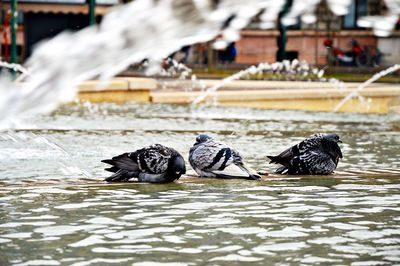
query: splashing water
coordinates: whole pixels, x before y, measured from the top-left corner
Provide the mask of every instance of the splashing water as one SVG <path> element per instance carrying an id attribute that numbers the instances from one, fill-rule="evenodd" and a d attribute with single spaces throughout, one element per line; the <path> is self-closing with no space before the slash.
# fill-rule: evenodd
<path id="1" fill-rule="evenodd" d="M 40 150 L 44 153 L 48 152 L 54 155 L 58 154 L 61 156 L 57 159 L 57 163 L 61 172 L 65 175 L 74 176 L 78 176 L 82 177 L 89 178 L 93 176 L 81 163 L 74 160 L 72 154 L 67 150 L 59 144 L 52 138 L 30 132 L 17 132 L 9 131 L 7 132 L 0 133 L 0 140 L 9 141 L 15 144 L 15 146 L 23 151 L 26 151 L 26 147 L 31 147 L 33 146 L 40 147 Z"/>
<path id="2" fill-rule="evenodd" d="M 231 82 L 239 79 L 243 76 L 250 74 L 256 74 L 256 73 L 265 69 L 266 64 L 261 63 L 256 67 L 257 66 L 252 66 L 244 70 L 242 70 L 224 79 L 216 85 L 209 88 L 203 93 L 192 101 L 192 106 L 194 106 L 205 100 L 208 96 L 214 94 L 218 89 Z"/>
<path id="3" fill-rule="evenodd" d="M 16 71 L 18 71 L 22 73 L 23 74 L 28 75 L 29 71 L 21 65 L 19 64 L 5 62 L 0 59 L 0 67 L 2 67 Z"/>
<path id="4" fill-rule="evenodd" d="M 333 110 L 335 112 L 337 112 L 344 104 L 350 100 L 355 97 L 360 97 L 362 96 L 358 93 L 361 91 L 366 87 L 382 77 L 387 75 L 400 69 L 400 64 L 396 64 L 386 69 L 375 74 L 369 79 L 360 85 L 343 99 L 342 101 L 337 104 Z"/>
<path id="5" fill-rule="evenodd" d="M 245 2 L 239 0 L 203 1 L 177 1 L 167 0 L 161 1 L 137 0 L 123 6 L 117 7 L 103 18 L 101 25 L 86 28 L 76 33 L 65 32 L 52 39 L 39 45 L 27 62 L 27 66 L 31 74 L 23 86 L 14 84 L 4 78 L 1 82 L 0 94 L 3 95 L 0 107 L 0 123 L 26 112 L 32 113 L 49 111 L 55 108 L 58 104 L 73 99 L 76 94 L 76 85 L 80 82 L 91 78 L 98 77 L 104 82 L 126 68 L 131 64 L 139 62 L 146 58 L 150 59 L 159 60 L 186 45 L 213 40 L 220 32 L 225 43 L 238 40 L 240 36 L 239 32 L 246 26 L 255 15 L 260 15 L 260 27 L 265 29 L 274 27 L 276 19 L 285 4 L 284 0 L 271 1 L 257 0 L 249 0 Z M 315 17 L 312 12 L 320 1 L 316 0 L 295 0 L 289 13 L 284 19 L 284 24 L 291 24 L 299 14 L 304 22 L 313 22 Z M 344 15 L 351 1 L 347 0 L 338 1 L 328 0 L 328 5 L 335 15 Z M 397 5 L 392 4 L 394 14 L 398 14 Z"/>
<path id="6" fill-rule="evenodd" d="M 1 60 L 1 57 L 0 59 L 0 67 L 5 68 L 11 70 L 15 72 L 19 72 L 21 73 L 17 78 L 15 81 L 15 82 L 19 82 L 23 80 L 29 75 L 29 71 L 26 68 L 19 64 L 11 63 L 6 62 Z"/>

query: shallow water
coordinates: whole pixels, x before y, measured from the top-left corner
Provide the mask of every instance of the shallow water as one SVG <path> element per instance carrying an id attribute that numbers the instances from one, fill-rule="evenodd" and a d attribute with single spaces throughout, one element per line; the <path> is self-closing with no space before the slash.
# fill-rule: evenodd
<path id="1" fill-rule="evenodd" d="M 316 113 L 224 108 L 215 107 L 190 109 L 182 106 L 127 104 L 123 105 L 103 104 L 66 105 L 49 116 L 28 118 L 17 126 L 17 132 L 2 133 L 0 137 L 0 170 L 0 265 L 100 265 L 104 264 L 145 265 L 154 262 L 176 265 L 263 265 L 268 264 L 291 265 L 389 265 L 400 263 L 400 172 L 400 132 L 394 130 L 384 116 Z M 344 159 L 339 165 L 337 174 L 325 177 L 281 178 L 273 176 L 262 181 L 197 179 L 185 177 L 173 184 L 161 185 L 138 184 L 134 183 L 110 185 L 100 181 L 106 174 L 99 160 L 156 142 L 174 147 L 186 157 L 196 135 L 204 131 L 236 147 L 253 167 L 260 169 L 274 169 L 265 160 L 266 154 L 273 154 L 315 132 L 336 132 L 342 137 Z"/>

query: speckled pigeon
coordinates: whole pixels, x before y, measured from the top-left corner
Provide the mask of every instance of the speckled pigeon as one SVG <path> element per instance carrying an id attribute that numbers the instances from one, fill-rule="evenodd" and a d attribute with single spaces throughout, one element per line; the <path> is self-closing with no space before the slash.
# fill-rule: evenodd
<path id="1" fill-rule="evenodd" d="M 172 182 L 178 179 L 183 173 L 184 175 L 186 171 L 184 158 L 175 150 L 159 144 L 155 144 L 135 151 L 130 153 L 126 153 L 116 156 L 109 160 L 102 160 L 102 162 L 112 165 L 113 166 L 105 169 L 107 171 L 113 172 L 114 174 L 104 180 L 106 181 L 113 182 L 127 181 L 132 178 L 137 178 L 139 182 L 162 183 Z"/>
<path id="2" fill-rule="evenodd" d="M 317 133 L 297 144 L 285 150 L 277 156 L 266 156 L 271 160 L 270 163 L 275 163 L 283 165 L 274 172 L 280 174 L 299 175 L 323 175 L 332 174 L 336 168 L 340 159 L 343 157 L 341 150 L 338 144 L 342 142 L 337 134 L 329 134 Z"/>
<path id="3" fill-rule="evenodd" d="M 225 144 L 216 141 L 207 135 L 203 134 L 197 137 L 194 146 L 190 148 L 189 157 L 189 162 L 198 175 L 205 177 L 211 177 L 229 179 L 233 179 L 238 178 L 242 179 L 259 180 L 261 177 L 256 172 L 245 165 L 242 158 L 238 152 Z"/>

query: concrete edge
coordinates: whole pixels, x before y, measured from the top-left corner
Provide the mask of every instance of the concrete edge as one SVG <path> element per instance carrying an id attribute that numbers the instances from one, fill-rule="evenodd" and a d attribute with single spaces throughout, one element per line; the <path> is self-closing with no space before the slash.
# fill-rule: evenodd
<path id="1" fill-rule="evenodd" d="M 272 100 L 283 100 L 306 99 L 334 99 L 343 98 L 350 94 L 354 90 L 346 89 L 341 90 L 309 89 L 282 89 L 280 90 L 265 90 L 249 91 L 245 90 L 239 91 L 218 91 L 207 96 L 204 101 L 217 97 L 218 101 L 222 102 L 227 101 L 249 101 Z M 166 92 L 159 91 L 155 92 L 151 92 L 151 99 L 153 102 L 164 103 L 179 103 L 184 104 L 192 102 L 196 98 L 203 94 L 200 92 Z M 400 88 L 366 88 L 359 92 L 362 97 L 400 97 Z"/>

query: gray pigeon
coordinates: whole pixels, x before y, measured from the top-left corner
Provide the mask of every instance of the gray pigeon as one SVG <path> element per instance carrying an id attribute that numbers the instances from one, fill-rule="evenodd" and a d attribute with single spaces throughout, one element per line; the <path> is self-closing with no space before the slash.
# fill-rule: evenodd
<path id="1" fill-rule="evenodd" d="M 224 144 L 216 141 L 207 135 L 203 134 L 197 137 L 194 146 L 190 148 L 189 157 L 189 162 L 198 175 L 205 177 L 210 177 L 230 179 L 236 179 L 234 178 L 257 180 L 261 178 L 256 172 L 245 165 L 242 158 L 238 152 Z"/>
<path id="2" fill-rule="evenodd" d="M 140 149 L 134 152 L 121 154 L 109 160 L 102 160 L 102 162 L 112 165 L 112 166 L 104 170 L 115 173 L 104 180 L 106 181 L 113 182 L 127 181 L 132 178 L 137 178 L 139 182 L 160 183 L 165 183 L 172 182 L 180 178 L 180 176 L 186 172 L 185 163 L 184 159 L 176 150 L 159 144 L 157 144 Z"/>
<path id="3" fill-rule="evenodd" d="M 271 160 L 270 163 L 275 163 L 283 165 L 274 172 L 280 174 L 299 175 L 321 175 L 332 174 L 336 168 L 340 159 L 343 157 L 341 150 L 338 144 L 342 142 L 337 134 L 326 134 L 318 133 L 287 149 L 277 156 L 266 156 Z"/>

